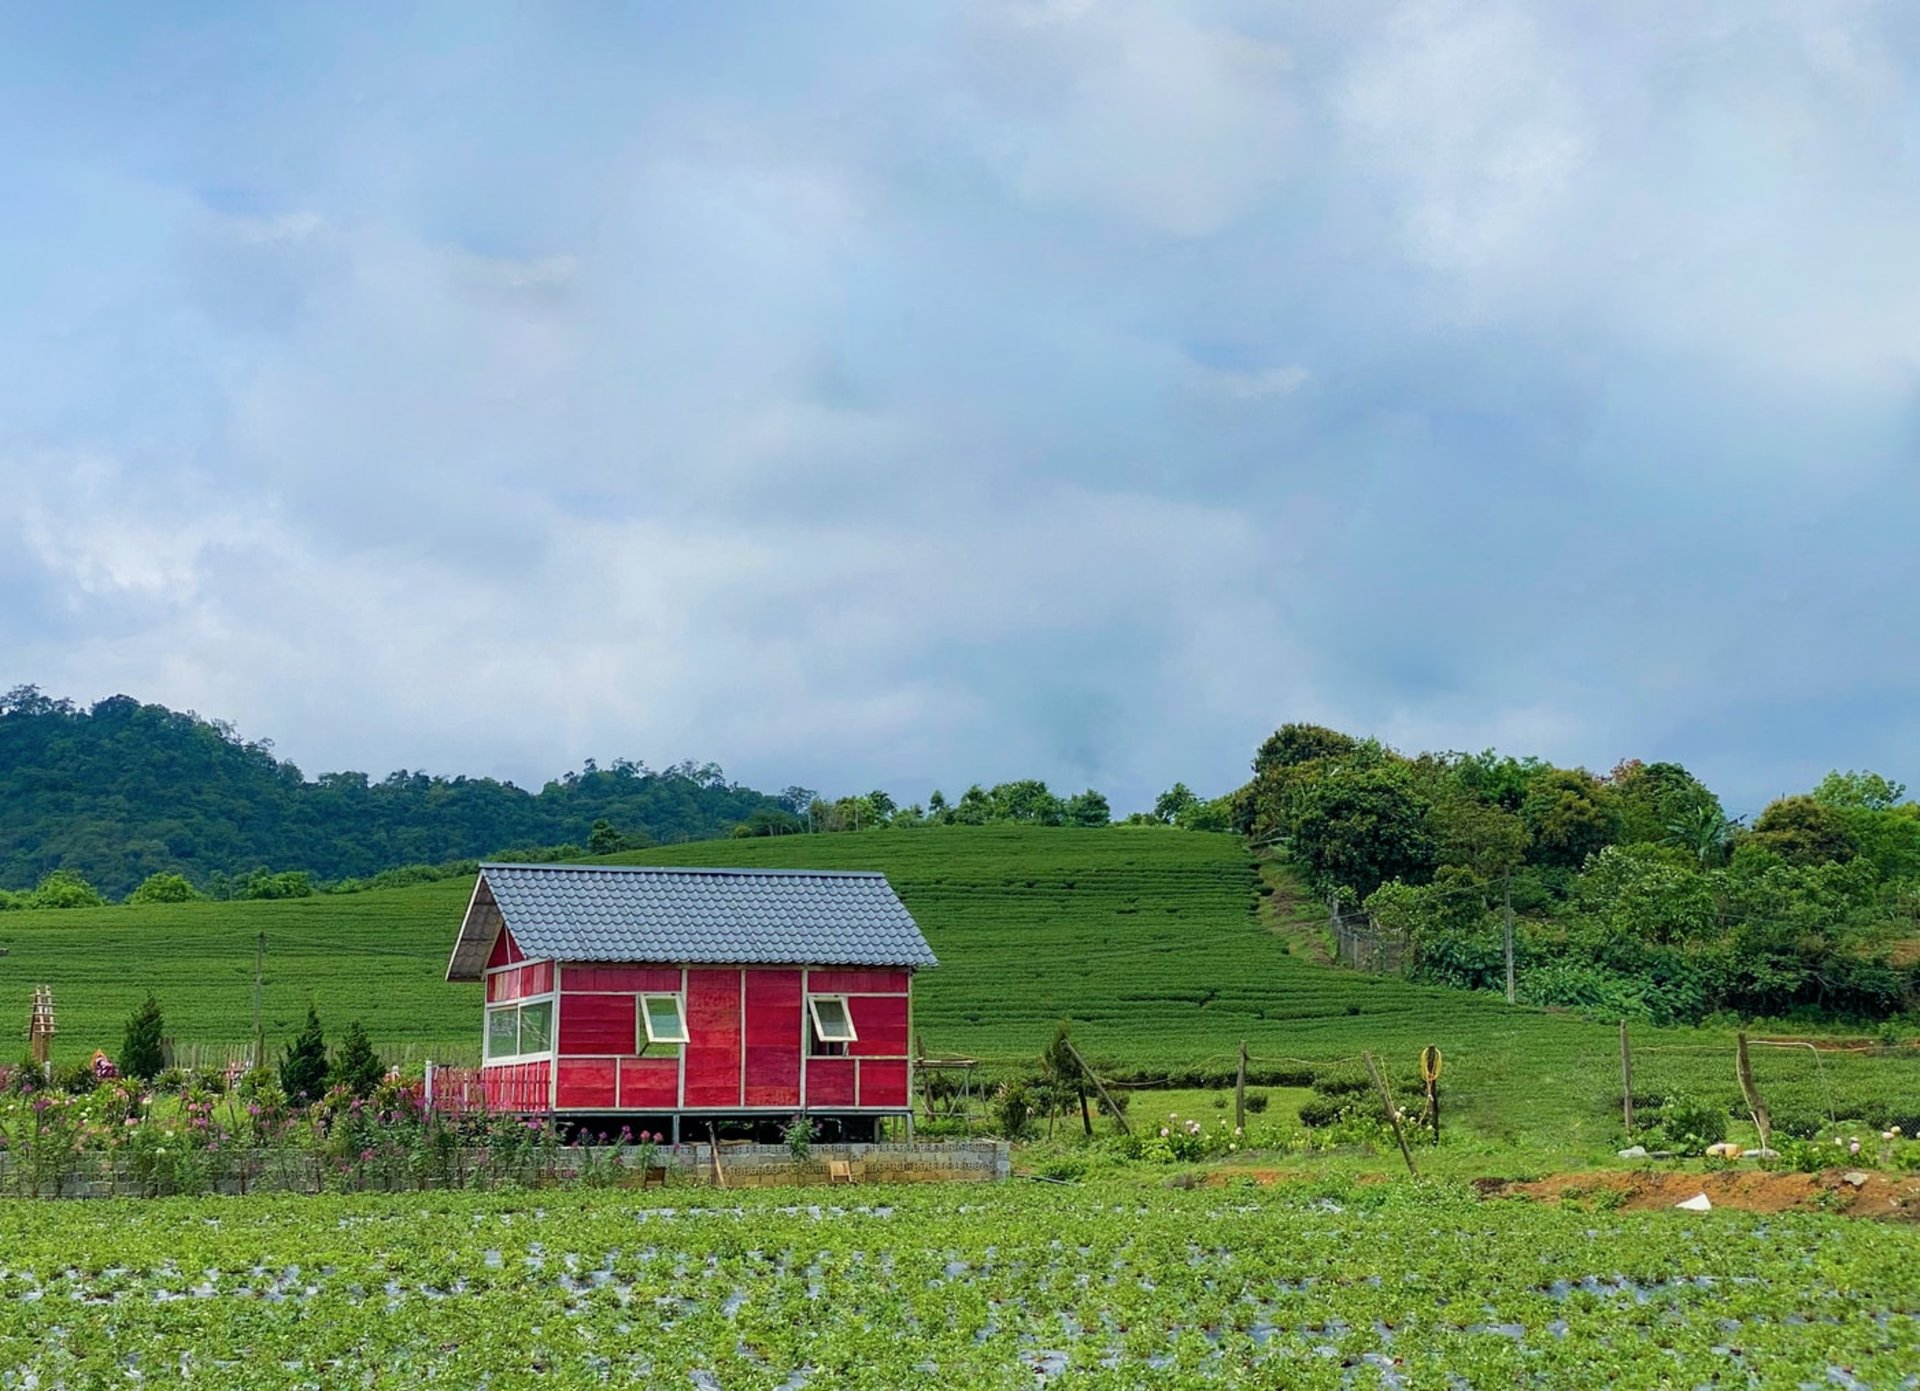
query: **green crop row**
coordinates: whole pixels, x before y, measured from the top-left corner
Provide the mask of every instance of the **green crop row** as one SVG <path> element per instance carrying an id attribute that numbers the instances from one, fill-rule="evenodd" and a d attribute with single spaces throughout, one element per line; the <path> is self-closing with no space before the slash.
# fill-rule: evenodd
<path id="1" fill-rule="evenodd" d="M 1910 1230 L 1827 1217 L 1593 1213 L 1473 1199 L 1464 1189 L 1381 1186 L 1178 1192 L 1117 1186 L 867 1189 L 853 1195 L 552 1193 L 0 1205 L 0 1384 L 76 1390 L 141 1383 L 233 1388 L 678 1386 L 841 1391 L 921 1385 L 997 1388 L 1285 1386 L 1307 1388 L 1473 1386 L 1909 1385 L 1920 1346 L 1920 1239 Z"/>

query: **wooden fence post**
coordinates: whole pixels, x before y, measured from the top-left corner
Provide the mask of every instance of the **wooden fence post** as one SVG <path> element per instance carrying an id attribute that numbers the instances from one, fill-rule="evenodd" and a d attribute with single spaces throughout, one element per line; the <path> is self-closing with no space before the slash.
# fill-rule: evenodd
<path id="1" fill-rule="evenodd" d="M 1130 1135 L 1131 1130 L 1125 1115 L 1114 1103 L 1101 1081 L 1070 1042 L 1063 1041 L 1065 1046 L 1086 1077 L 1093 1083 L 1094 1087 L 1123 1132 Z"/>
<path id="2" fill-rule="evenodd" d="M 1634 1128 L 1634 1118 L 1632 1090 L 1631 1055 L 1627 1020 L 1623 1018 L 1620 1024 L 1620 1054 L 1623 1085 L 1623 1117 L 1626 1136 L 1631 1141 Z"/>
<path id="3" fill-rule="evenodd" d="M 1763 1150 L 1771 1149 L 1770 1140 L 1770 1114 L 1754 1083 L 1749 1060 L 1747 1035 L 1743 1032 L 1736 1034 L 1736 1073 L 1742 1091 L 1759 1134 L 1760 1145 Z"/>
<path id="4" fill-rule="evenodd" d="M 1406 1139 L 1386 1081 L 1371 1052 L 1363 1052 L 1363 1060 L 1372 1079 L 1376 1085 L 1386 1110 L 1387 1117 L 1411 1175 L 1418 1178 L 1417 1168 Z"/>
<path id="5" fill-rule="evenodd" d="M 1245 1120 L 1245 1095 L 1248 1061 L 1248 1051 L 1245 1039 L 1240 1042 L 1235 1098 L 1235 1125 L 1238 1132 L 1244 1134 Z"/>

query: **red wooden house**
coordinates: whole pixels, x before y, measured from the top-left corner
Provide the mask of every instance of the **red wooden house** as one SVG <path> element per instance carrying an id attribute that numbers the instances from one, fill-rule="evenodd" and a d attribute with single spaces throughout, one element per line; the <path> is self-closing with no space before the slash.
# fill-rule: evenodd
<path id="1" fill-rule="evenodd" d="M 681 1133 L 682 1121 L 699 1121 L 690 1131 L 761 1129 L 803 1112 L 845 1139 L 871 1138 L 877 1117 L 911 1114 L 911 988 L 914 971 L 937 964 L 922 934 L 883 876 L 875 873 L 483 863 L 447 970 L 448 981 L 485 981 L 483 1088 L 490 1107 Z"/>

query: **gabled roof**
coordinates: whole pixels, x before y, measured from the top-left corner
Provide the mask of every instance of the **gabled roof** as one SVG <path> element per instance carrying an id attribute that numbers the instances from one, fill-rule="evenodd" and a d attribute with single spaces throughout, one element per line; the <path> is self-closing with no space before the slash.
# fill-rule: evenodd
<path id="1" fill-rule="evenodd" d="M 929 967 L 938 963 L 917 926 L 882 874 L 865 872 L 692 868 L 685 867 L 483 863 L 448 969 L 448 980 L 479 980 L 495 936 L 504 924 L 526 957 L 564 961 L 902 967 Z"/>

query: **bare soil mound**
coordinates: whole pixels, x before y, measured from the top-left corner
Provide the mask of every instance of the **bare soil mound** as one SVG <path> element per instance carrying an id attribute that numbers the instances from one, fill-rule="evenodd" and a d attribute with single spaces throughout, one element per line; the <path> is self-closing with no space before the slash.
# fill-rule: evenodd
<path id="1" fill-rule="evenodd" d="M 1714 1206 L 1756 1212 L 1819 1211 L 1882 1220 L 1920 1222 L 1920 1175 L 1832 1169 L 1813 1174 L 1742 1170 L 1704 1172 L 1602 1171 L 1554 1175 L 1528 1182 L 1493 1178 L 1475 1180 L 1474 1187 L 1485 1198 L 1519 1198 L 1556 1203 L 1585 1203 L 1636 1211 L 1669 1209 L 1704 1192 Z"/>

